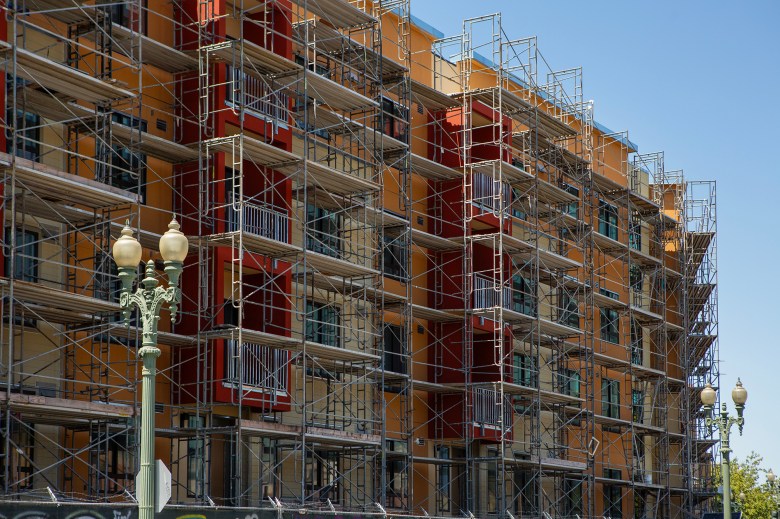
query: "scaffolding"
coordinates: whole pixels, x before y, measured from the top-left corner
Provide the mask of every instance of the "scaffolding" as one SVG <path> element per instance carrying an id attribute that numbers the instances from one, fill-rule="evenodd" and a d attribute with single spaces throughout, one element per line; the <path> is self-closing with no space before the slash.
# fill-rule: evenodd
<path id="1" fill-rule="evenodd" d="M 665 170 L 663 153 L 640 154 L 626 132 L 610 133 L 594 121 L 593 103 L 584 97 L 582 68 L 552 69 L 531 37 L 510 39 L 500 13 L 467 19 L 455 37 L 432 34 L 413 19 L 408 0 L 264 0 L 132 1 L 23 0 L 5 6 L 0 50 L 4 69 L 3 256 L 0 378 L 1 502 L 57 499 L 132 504 L 139 451 L 138 320 L 123 324 L 110 245 L 128 220 L 151 258 L 172 213 L 192 244 L 182 277 L 183 300 L 176 322 L 161 327 L 155 448 L 172 473 L 172 503 L 194 507 L 262 508 L 285 513 L 492 517 L 693 517 L 710 506 L 714 438 L 702 421 L 697 391 L 718 379 L 715 185 Z"/>

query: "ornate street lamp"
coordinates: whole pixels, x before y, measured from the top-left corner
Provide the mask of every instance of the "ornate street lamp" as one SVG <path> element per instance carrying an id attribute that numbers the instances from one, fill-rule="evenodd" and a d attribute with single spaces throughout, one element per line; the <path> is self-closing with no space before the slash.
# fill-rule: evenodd
<path id="1" fill-rule="evenodd" d="M 155 390 L 156 360 L 161 353 L 157 345 L 158 322 L 163 304 L 168 302 L 173 322 L 182 296 L 178 283 L 183 268 L 183 263 L 188 251 L 188 241 L 185 235 L 179 231 L 179 225 L 174 218 L 159 241 L 159 249 L 164 261 L 164 267 L 168 280 L 168 289 L 158 286 L 159 282 L 155 277 L 154 261 L 150 259 L 146 264 L 145 277 L 136 291 L 132 291 L 142 253 L 142 247 L 134 237 L 128 221 L 122 231 L 121 236 L 113 245 L 113 257 L 118 267 L 118 273 L 122 284 L 120 302 L 125 322 L 128 322 L 134 306 L 138 308 L 142 324 L 142 346 L 137 353 L 143 362 L 142 377 L 141 429 L 141 463 L 136 494 L 139 505 L 139 519 L 154 519 L 154 466 Z"/>
<path id="2" fill-rule="evenodd" d="M 780 496 L 778 496 L 778 490 L 780 490 L 776 484 L 776 476 L 770 468 L 767 474 L 767 481 L 769 485 L 772 499 L 775 506 L 775 510 L 773 510 L 771 515 L 772 519 L 778 519 L 780 510 Z"/>
<path id="3" fill-rule="evenodd" d="M 722 479 L 723 511 L 724 519 L 731 519 L 730 461 L 729 433 L 732 425 L 737 424 L 741 436 L 744 423 L 743 413 L 748 394 L 746 389 L 742 386 L 742 382 L 738 379 L 736 386 L 732 391 L 732 397 L 738 414 L 737 418 L 730 417 L 728 413 L 726 403 L 722 403 L 720 415 L 713 418 L 712 413 L 717 397 L 716 392 L 708 382 L 701 393 L 701 400 L 706 415 L 705 422 L 708 427 L 717 426 L 721 436 L 721 465 Z"/>

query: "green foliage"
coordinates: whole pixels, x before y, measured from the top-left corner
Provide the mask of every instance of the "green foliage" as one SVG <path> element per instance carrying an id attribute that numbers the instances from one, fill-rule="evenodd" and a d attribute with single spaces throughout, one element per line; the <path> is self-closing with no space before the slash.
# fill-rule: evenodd
<path id="1" fill-rule="evenodd" d="M 766 480 L 768 469 L 764 469 L 761 465 L 763 458 L 754 451 L 743 462 L 735 458 L 731 461 L 730 478 L 732 493 L 732 512 L 741 510 L 744 519 L 767 519 L 772 517 L 772 512 L 780 508 L 780 493 L 777 488 L 771 489 Z M 722 485 L 720 466 L 716 466 L 714 474 L 717 486 Z M 721 496 L 716 497 L 717 508 L 721 508 Z M 740 499 L 740 494 L 744 494 L 744 499 Z"/>

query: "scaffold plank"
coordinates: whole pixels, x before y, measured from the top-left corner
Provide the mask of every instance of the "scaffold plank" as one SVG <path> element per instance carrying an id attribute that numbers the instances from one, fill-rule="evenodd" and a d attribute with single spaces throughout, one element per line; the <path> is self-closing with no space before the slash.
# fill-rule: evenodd
<path id="1" fill-rule="evenodd" d="M 23 188 L 30 191 L 43 200 L 83 205 L 87 207 L 98 208 L 138 203 L 139 195 L 91 179 L 58 170 L 50 166 L 19 157 L 14 157 L 6 153 L 0 152 L 0 169 L 5 172 L 5 182 L 10 183 L 12 174 L 16 176 L 17 188 Z"/>
<path id="2" fill-rule="evenodd" d="M 85 73 L 34 53 L 20 47 L 15 47 L 5 41 L 0 41 L 0 51 L 6 63 L 0 62 L 0 66 L 8 68 L 7 61 L 14 58 L 15 48 L 16 65 L 15 69 L 19 76 L 41 86 L 88 102 L 99 103 L 131 98 L 135 96 L 133 92 L 106 81 L 90 76 Z"/>
<path id="3" fill-rule="evenodd" d="M 340 29 L 363 26 L 368 26 L 378 22 L 374 17 L 352 5 L 345 0 L 293 0 L 296 5 L 304 11 L 304 17 L 309 18 L 305 15 L 315 14 L 334 27 Z"/>

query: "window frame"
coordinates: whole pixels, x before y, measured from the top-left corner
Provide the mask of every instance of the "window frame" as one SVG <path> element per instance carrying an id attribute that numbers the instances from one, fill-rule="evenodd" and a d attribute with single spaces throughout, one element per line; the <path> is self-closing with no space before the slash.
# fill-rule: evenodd
<path id="1" fill-rule="evenodd" d="M 602 415 L 609 418 L 620 419 L 620 381 L 618 380 L 602 377 L 601 380 L 601 407 Z"/>
<path id="2" fill-rule="evenodd" d="M 604 200 L 599 200 L 599 205 L 598 232 L 604 236 L 617 241 L 618 239 L 618 208 Z"/>
<path id="3" fill-rule="evenodd" d="M 307 341 L 334 347 L 342 348 L 341 323 L 341 308 L 333 304 L 321 303 L 307 298 L 306 305 L 306 323 L 304 333 Z M 330 328 L 330 332 L 324 328 Z"/>

